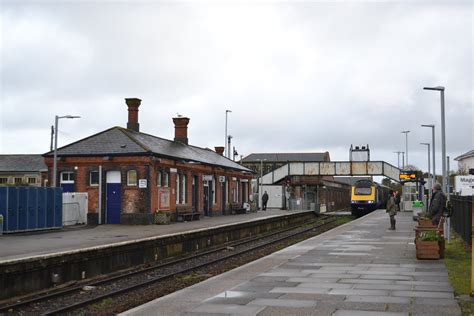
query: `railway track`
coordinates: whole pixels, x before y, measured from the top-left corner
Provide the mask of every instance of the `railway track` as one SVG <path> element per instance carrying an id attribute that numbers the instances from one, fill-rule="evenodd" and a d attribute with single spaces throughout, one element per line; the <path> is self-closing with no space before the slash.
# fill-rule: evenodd
<path id="1" fill-rule="evenodd" d="M 12 313 L 16 314 L 33 313 L 44 315 L 52 315 L 65 314 L 84 309 L 95 304 L 106 301 L 111 298 L 136 291 L 182 275 L 210 266 L 220 264 L 233 258 L 244 255 L 283 241 L 301 236 L 316 229 L 321 229 L 334 223 L 338 218 L 328 216 L 323 216 L 303 227 L 293 227 L 263 235 L 254 236 L 205 251 L 198 252 L 188 256 L 182 257 L 159 264 L 129 271 L 103 279 L 99 281 L 91 282 L 86 285 L 74 286 L 50 293 L 11 304 L 0 306 L 0 313 Z"/>

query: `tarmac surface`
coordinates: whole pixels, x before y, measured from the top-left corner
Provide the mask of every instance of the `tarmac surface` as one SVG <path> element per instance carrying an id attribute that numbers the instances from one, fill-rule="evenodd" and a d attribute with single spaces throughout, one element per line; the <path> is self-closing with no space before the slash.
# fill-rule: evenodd
<path id="1" fill-rule="evenodd" d="M 169 225 L 101 225 L 93 227 L 89 226 L 69 226 L 61 230 L 40 231 L 36 232 L 0 235 L 0 263 L 9 261 L 64 254 L 93 248 L 104 247 L 120 243 L 129 243 L 148 238 L 176 234 L 234 224 L 266 218 L 309 211 L 290 211 L 275 209 L 269 209 L 265 211 L 253 212 L 245 214 L 222 216 L 206 217 L 194 221 L 173 223 Z"/>
<path id="2" fill-rule="evenodd" d="M 380 315 L 384 316 L 415 315 L 462 315 L 448 278 L 446 267 L 443 260 L 417 260 L 414 243 L 414 223 L 411 212 L 397 214 L 397 231 L 388 230 L 389 219 L 384 210 L 378 210 L 366 216 L 263 258 L 190 287 L 158 299 L 126 312 L 120 315 L 181 315 L 185 316 L 222 315 L 256 315 L 261 316 L 296 315 L 367 316 Z"/>

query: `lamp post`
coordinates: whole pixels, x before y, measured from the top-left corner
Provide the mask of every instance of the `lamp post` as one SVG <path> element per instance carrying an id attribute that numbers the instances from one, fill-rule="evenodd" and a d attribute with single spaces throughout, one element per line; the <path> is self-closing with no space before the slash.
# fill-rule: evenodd
<path id="1" fill-rule="evenodd" d="M 431 201 L 432 193 L 432 185 L 431 183 L 433 182 L 431 179 L 430 161 L 430 143 L 421 143 L 419 144 L 427 146 L 428 152 L 428 181 L 431 182 L 430 184 L 429 187 L 429 196 L 427 204 L 428 206 L 430 199 Z"/>
<path id="2" fill-rule="evenodd" d="M 438 91 L 440 92 L 441 114 L 441 127 L 442 149 L 442 170 L 443 178 L 442 183 L 443 183 L 442 187 L 444 191 L 447 195 L 449 200 L 449 197 L 447 183 L 446 158 L 446 152 L 445 129 L 445 108 L 444 95 L 445 87 L 439 86 L 435 86 L 437 87 L 425 87 L 422 89 L 427 90 L 431 90 Z"/>
<path id="3" fill-rule="evenodd" d="M 408 133 L 410 132 L 409 130 L 405 130 L 405 131 L 400 132 L 403 133 L 404 133 L 406 137 L 406 152 L 405 150 L 406 154 L 406 166 L 408 166 Z"/>
<path id="4" fill-rule="evenodd" d="M 74 116 L 70 115 L 62 116 L 57 116 L 56 114 L 55 118 L 55 122 L 54 133 L 55 136 L 54 141 L 54 152 L 53 171 L 53 176 L 52 174 L 53 180 L 52 178 L 53 187 L 56 187 L 56 182 L 57 176 L 56 178 L 57 168 L 57 149 L 58 129 L 58 123 L 59 119 L 68 118 L 66 119 L 71 119 L 80 118 L 80 116 Z"/>
<path id="5" fill-rule="evenodd" d="M 225 157 L 228 157 L 228 151 L 230 151 L 230 147 L 228 150 L 227 141 L 228 141 L 227 130 L 228 113 L 229 113 L 233 112 L 230 110 L 226 110 L 225 129 L 225 143 L 224 141 L 225 147 Z"/>
<path id="6" fill-rule="evenodd" d="M 400 151 L 396 151 L 398 152 L 392 152 L 398 154 L 398 158 L 397 156 L 398 159 L 398 163 L 397 166 L 400 170 L 400 154 L 403 152 Z"/>
<path id="7" fill-rule="evenodd" d="M 400 152 L 402 153 L 402 169 L 405 169 L 405 152 L 404 151 Z"/>
<path id="8" fill-rule="evenodd" d="M 268 159 L 256 159 L 260 161 L 260 174 L 259 187 L 260 185 L 259 194 L 259 201 L 258 201 L 261 208 L 262 205 L 260 204 L 262 199 L 263 191 L 262 193 L 263 187 L 263 161 L 265 161 Z"/>
<path id="9" fill-rule="evenodd" d="M 433 170 L 433 180 L 431 184 L 431 190 L 432 190 L 436 181 L 436 177 L 435 152 L 435 125 L 433 124 L 423 124 L 422 127 L 428 127 L 432 129 L 432 152 Z"/>

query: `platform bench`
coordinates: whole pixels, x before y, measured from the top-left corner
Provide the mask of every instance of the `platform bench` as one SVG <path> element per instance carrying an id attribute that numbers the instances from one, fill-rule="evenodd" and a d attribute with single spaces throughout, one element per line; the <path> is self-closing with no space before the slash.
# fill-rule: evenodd
<path id="1" fill-rule="evenodd" d="M 247 213 L 247 210 L 239 203 L 231 203 L 230 206 L 230 208 L 232 212 L 232 214 L 243 214 Z"/>
<path id="2" fill-rule="evenodd" d="M 193 209 L 186 205 L 177 205 L 176 210 L 176 220 L 179 222 L 188 221 L 199 220 L 201 215 L 199 212 L 192 210 Z"/>

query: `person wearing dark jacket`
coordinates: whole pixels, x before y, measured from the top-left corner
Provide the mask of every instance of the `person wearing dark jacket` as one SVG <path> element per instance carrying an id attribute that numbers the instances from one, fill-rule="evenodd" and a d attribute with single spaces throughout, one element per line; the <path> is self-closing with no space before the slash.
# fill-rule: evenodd
<path id="1" fill-rule="evenodd" d="M 266 190 L 262 196 L 262 210 L 266 211 L 268 199 L 269 198 L 267 192 Z"/>
<path id="2" fill-rule="evenodd" d="M 436 183 L 433 188 L 433 193 L 430 204 L 429 210 L 429 214 L 432 220 L 433 225 L 438 225 L 440 221 L 440 219 L 443 214 L 444 209 L 446 202 L 446 197 L 444 193 L 442 191 L 440 183 Z"/>
<path id="3" fill-rule="evenodd" d="M 398 207 L 395 200 L 395 194 L 397 193 L 391 190 L 390 189 L 390 194 L 387 201 L 386 211 L 389 215 L 390 219 L 390 223 L 391 225 L 389 229 L 391 230 L 395 230 L 396 229 L 395 227 L 396 223 L 395 216 L 398 210 Z"/>

